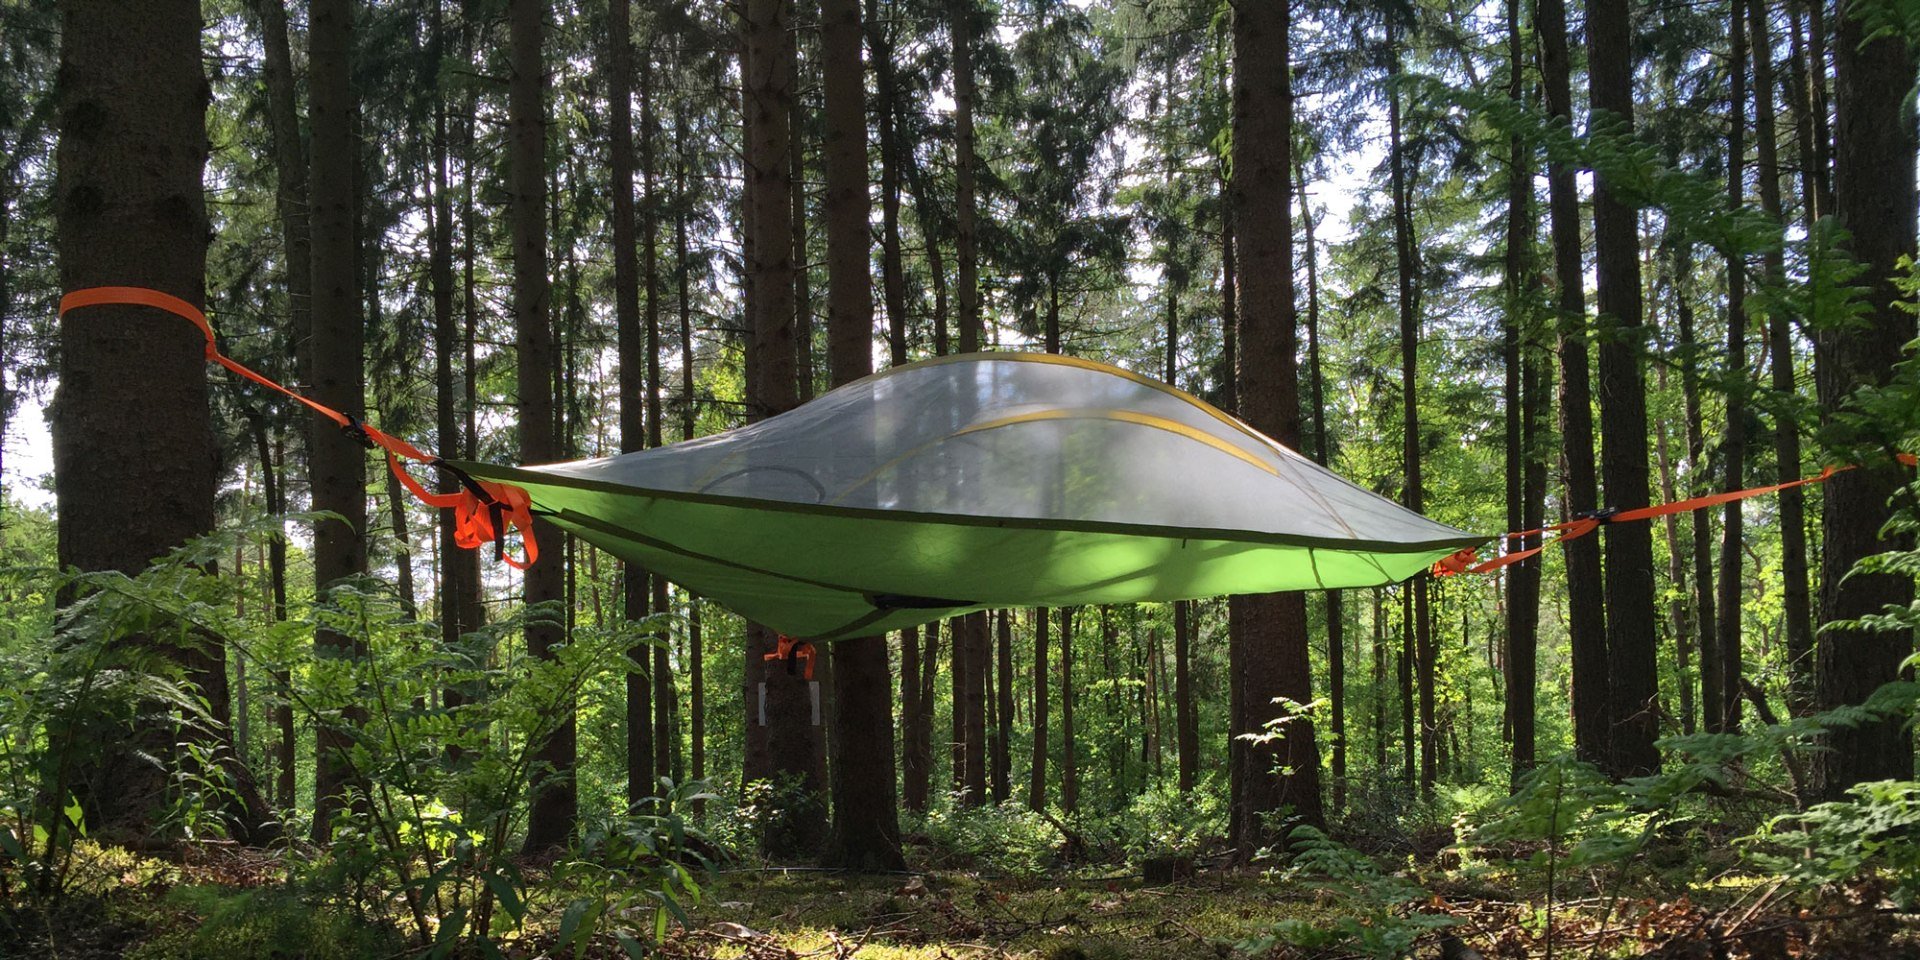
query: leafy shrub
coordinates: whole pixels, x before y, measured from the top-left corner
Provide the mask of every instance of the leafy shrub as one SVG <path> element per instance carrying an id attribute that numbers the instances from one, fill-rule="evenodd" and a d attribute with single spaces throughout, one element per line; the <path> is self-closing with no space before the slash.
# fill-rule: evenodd
<path id="1" fill-rule="evenodd" d="M 1016 801 L 1010 800 L 1001 804 L 966 808 L 956 802 L 928 811 L 917 826 L 948 859 L 960 863 L 984 864 L 999 872 L 1026 877 L 1038 875 L 1056 863 L 1058 851 L 1065 840 L 1059 829 L 1045 817 Z"/>
<path id="2" fill-rule="evenodd" d="M 1311 826 L 1298 826 L 1288 835 L 1293 857 L 1279 878 L 1319 892 L 1335 901 L 1334 909 L 1322 911 L 1322 920 L 1288 919 L 1275 924 L 1267 933 L 1239 944 L 1241 950 L 1262 955 L 1280 943 L 1311 950 L 1338 948 L 1381 960 L 1410 956 L 1420 937 L 1458 923 L 1453 917 L 1421 907 L 1431 896 L 1424 888 L 1403 875 L 1386 873 L 1374 859 L 1338 842 Z"/>
<path id="3" fill-rule="evenodd" d="M 1898 906 L 1909 909 L 1920 903 L 1920 783 L 1909 781 L 1876 781 L 1853 786 L 1848 799 L 1818 804 L 1804 812 L 1779 816 L 1742 842 L 1752 861 L 1803 888 L 1811 888 L 1880 876 L 1891 885 L 1890 895 Z"/>
<path id="4" fill-rule="evenodd" d="M 1113 836 L 1130 861 L 1156 857 L 1194 857 L 1222 841 L 1227 832 L 1227 813 L 1224 792 L 1211 783 L 1199 785 L 1197 789 L 1183 793 L 1173 784 L 1162 780 L 1147 791 L 1134 796 L 1128 806 L 1105 825 L 1105 832 Z"/>

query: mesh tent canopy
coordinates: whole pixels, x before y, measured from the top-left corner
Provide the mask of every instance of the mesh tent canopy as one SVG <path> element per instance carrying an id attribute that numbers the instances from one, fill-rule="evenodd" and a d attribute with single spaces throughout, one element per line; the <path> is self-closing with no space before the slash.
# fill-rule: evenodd
<path id="1" fill-rule="evenodd" d="M 829 392 L 798 409 L 720 434 L 641 452 L 540 466 L 456 463 L 473 476 L 523 486 L 538 512 L 562 529 L 784 634 L 815 639 L 875 634 L 987 608 L 1181 600 L 1231 594 L 1373 586 L 1400 581 L 1486 538 L 1438 523 L 1353 484 L 1189 394 L 1117 367 L 1063 356 L 997 352 L 944 357 L 896 367 Z"/>

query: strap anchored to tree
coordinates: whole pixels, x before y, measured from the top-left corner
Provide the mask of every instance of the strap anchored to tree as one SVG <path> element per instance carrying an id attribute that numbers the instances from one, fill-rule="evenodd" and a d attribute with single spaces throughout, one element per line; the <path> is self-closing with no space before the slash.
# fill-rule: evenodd
<path id="1" fill-rule="evenodd" d="M 1689 512 L 1826 481 L 1837 474 L 1854 469 L 1856 465 L 1826 467 L 1817 475 L 1786 482 L 1712 494 L 1627 510 L 1608 508 L 1585 513 L 1563 522 L 1530 530 L 1507 533 L 1498 538 L 1502 553 L 1491 559 L 1480 562 L 1476 548 L 1463 549 L 1434 564 L 1431 572 L 1436 576 L 1489 573 L 1537 555 L 1550 544 L 1561 543 L 1587 535 L 1605 524 L 1643 520 L 1683 512 Z M 1900 453 L 1893 456 L 1896 461 L 1909 467 L 1920 465 L 1920 458 L 1913 454 Z M 1516 549 L 1530 538 L 1555 533 L 1560 535 L 1530 548 Z"/>
<path id="2" fill-rule="evenodd" d="M 392 473 L 416 498 L 432 508 L 453 510 L 456 543 L 463 548 L 476 549 L 489 542 L 496 545 L 496 556 L 516 569 L 527 569 L 538 559 L 538 547 L 533 530 L 530 497 L 522 487 L 476 479 L 404 440 L 385 433 L 353 415 L 337 411 L 244 366 L 219 352 L 213 328 L 203 312 L 183 299 L 143 287 L 102 286 L 68 292 L 59 303 L 59 314 L 86 307 L 105 305 L 145 306 L 165 311 L 193 323 L 205 336 L 205 358 L 248 380 L 289 397 L 337 424 L 347 435 L 368 448 L 383 450 Z M 450 473 L 461 483 L 462 491 L 449 494 L 432 494 L 400 464 L 402 459 L 424 464 Z M 522 559 L 505 555 L 505 539 L 509 528 L 520 533 L 526 556 Z"/>
<path id="3" fill-rule="evenodd" d="M 763 655 L 763 660 L 768 661 L 786 660 L 789 675 L 796 673 L 797 661 L 804 658 L 806 662 L 804 678 L 811 682 L 814 678 L 814 666 L 817 650 L 810 641 L 794 638 L 783 634 L 777 636 L 775 651 Z"/>

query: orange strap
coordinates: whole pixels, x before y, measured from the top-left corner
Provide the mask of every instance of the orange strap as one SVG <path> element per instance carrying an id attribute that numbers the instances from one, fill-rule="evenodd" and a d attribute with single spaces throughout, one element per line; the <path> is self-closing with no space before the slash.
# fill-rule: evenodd
<path id="1" fill-rule="evenodd" d="M 402 459 L 446 468 L 444 462 L 410 443 L 294 391 L 220 353 L 213 329 L 203 312 L 186 301 L 163 292 L 139 287 L 105 286 L 67 292 L 59 304 L 60 315 L 88 306 L 111 305 L 145 306 L 169 312 L 194 324 L 205 335 L 205 358 L 246 379 L 291 398 L 337 424 L 353 438 L 382 450 L 395 477 L 416 497 L 431 508 L 453 510 L 457 544 L 472 550 L 492 541 L 498 547 L 500 558 L 516 569 L 528 569 L 538 558 L 538 547 L 533 531 L 530 497 L 522 487 L 459 476 L 464 489 L 453 494 L 433 494 L 401 466 Z M 519 531 L 527 555 L 524 560 L 504 555 L 505 534 L 509 528 Z"/>
<path id="2" fill-rule="evenodd" d="M 783 634 L 777 636 L 775 651 L 762 655 L 765 661 L 787 660 L 789 664 L 789 673 L 793 672 L 793 665 L 796 660 L 804 658 L 806 662 L 804 678 L 809 681 L 814 680 L 814 664 L 817 650 L 810 641 L 794 638 Z"/>
<path id="3" fill-rule="evenodd" d="M 1792 481 L 1712 494 L 1622 511 L 1607 511 L 1531 530 L 1508 533 L 1497 538 L 1505 552 L 1489 560 L 1478 562 L 1478 551 L 1474 548 L 1463 549 L 1433 565 L 1431 572 L 1436 576 L 1489 573 L 1539 554 L 1550 543 L 1561 543 L 1587 535 L 1605 523 L 1649 519 L 1670 514 L 1697 510 L 1808 485 L 1821 483 L 1842 472 L 1855 469 L 1854 465 L 1825 467 L 1819 474 Z M 1558 532 L 1558 537 L 1527 549 L 1505 550 L 1509 544 L 1526 542 L 1526 538 Z M 1895 461 L 1910 467 L 1920 465 L 1920 458 L 1913 454 L 1895 454 Z"/>

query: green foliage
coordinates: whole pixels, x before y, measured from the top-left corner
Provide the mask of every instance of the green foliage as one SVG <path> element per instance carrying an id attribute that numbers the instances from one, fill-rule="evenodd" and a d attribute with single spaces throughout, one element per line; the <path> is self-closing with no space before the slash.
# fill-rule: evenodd
<path id="1" fill-rule="evenodd" d="M 906 824 L 926 836 L 949 863 L 983 864 L 997 872 L 1022 877 L 1035 877 L 1056 864 L 1066 839 L 1054 821 L 1016 801 L 968 808 L 955 803 L 927 812 L 919 824 Z"/>
<path id="2" fill-rule="evenodd" d="M 1878 781 L 1858 784 L 1848 790 L 1848 799 L 1818 804 L 1805 811 L 1774 818 L 1743 842 L 1751 861 L 1802 888 L 1860 882 L 1878 876 L 1890 884 L 1889 896 L 1904 910 L 1920 903 L 1920 783 L 1909 781 Z"/>
<path id="3" fill-rule="evenodd" d="M 1279 878 L 1316 891 L 1339 906 L 1313 919 L 1288 919 L 1276 924 L 1268 933 L 1238 945 L 1245 953 L 1264 954 L 1280 943 L 1314 951 L 1336 948 L 1381 960 L 1409 956 L 1421 937 L 1456 924 L 1456 919 L 1424 906 L 1431 896 L 1426 889 L 1403 874 L 1385 872 L 1374 859 L 1330 838 L 1318 829 L 1301 825 L 1288 834 L 1293 856 Z"/>
<path id="4" fill-rule="evenodd" d="M 1199 784 L 1194 791 L 1183 793 L 1173 784 L 1162 781 L 1145 792 L 1136 795 L 1124 810 L 1109 819 L 1111 833 L 1119 840 L 1118 845 L 1133 862 L 1152 857 L 1198 855 L 1227 835 L 1227 812 L 1224 791 L 1212 783 Z"/>
<path id="5" fill-rule="evenodd" d="M 231 960 L 242 957 L 270 960 L 335 960 L 394 955 L 404 948 L 404 941 L 391 926 L 369 924 L 340 909 L 293 890 L 279 887 L 233 890 L 220 887 L 192 885 L 176 887 L 167 894 L 161 908 L 164 914 L 184 920 L 129 954 L 130 960 Z"/>

